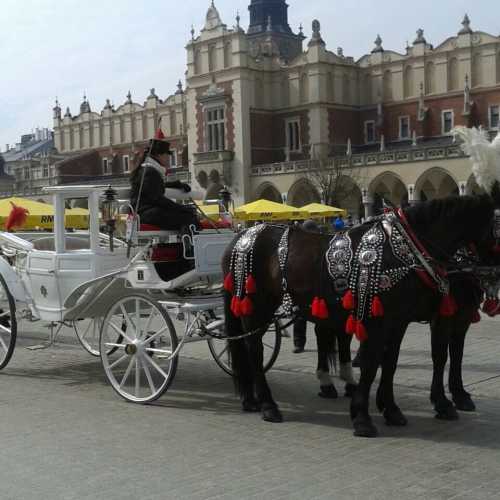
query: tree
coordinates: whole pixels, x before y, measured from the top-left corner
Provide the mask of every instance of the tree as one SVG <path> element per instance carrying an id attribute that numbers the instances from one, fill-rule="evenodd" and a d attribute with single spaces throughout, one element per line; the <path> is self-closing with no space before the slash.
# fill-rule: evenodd
<path id="1" fill-rule="evenodd" d="M 349 209 L 358 213 L 360 212 L 362 176 L 360 168 L 352 166 L 348 158 L 330 158 L 328 159 L 321 159 L 307 172 L 306 176 L 310 182 L 314 185 L 320 195 L 322 203 L 333 206 L 338 206 Z"/>

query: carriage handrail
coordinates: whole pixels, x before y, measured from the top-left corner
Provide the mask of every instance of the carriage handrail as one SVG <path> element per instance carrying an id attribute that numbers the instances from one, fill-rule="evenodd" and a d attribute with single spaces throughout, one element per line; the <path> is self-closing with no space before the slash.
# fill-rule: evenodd
<path id="1" fill-rule="evenodd" d="M 34 245 L 30 242 L 11 233 L 4 232 L 0 232 L 0 243 L 4 242 L 6 246 L 12 248 L 16 250 L 28 252 L 34 249 Z"/>

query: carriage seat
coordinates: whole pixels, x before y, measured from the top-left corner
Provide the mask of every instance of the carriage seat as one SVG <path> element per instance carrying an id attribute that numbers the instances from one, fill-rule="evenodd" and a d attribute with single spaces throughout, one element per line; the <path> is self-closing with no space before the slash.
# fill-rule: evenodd
<path id="1" fill-rule="evenodd" d="M 80 238 L 72 236 L 66 236 L 65 241 L 65 248 L 69 251 L 74 250 L 78 250 L 89 249 L 89 242 L 88 238 Z M 55 251 L 55 239 L 52 235 L 47 237 L 43 237 L 32 241 L 34 249 L 42 251 Z"/>
<path id="2" fill-rule="evenodd" d="M 180 241 L 181 237 L 179 230 L 164 230 L 157 226 L 149 224 L 140 224 L 139 229 L 136 235 L 139 240 L 149 239 L 154 238 L 158 238 L 163 241 L 171 242 L 172 243 Z"/>

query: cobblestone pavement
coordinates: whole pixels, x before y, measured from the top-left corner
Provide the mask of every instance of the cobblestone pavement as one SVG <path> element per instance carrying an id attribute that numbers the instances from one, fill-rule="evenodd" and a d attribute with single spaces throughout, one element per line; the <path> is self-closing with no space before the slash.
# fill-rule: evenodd
<path id="1" fill-rule="evenodd" d="M 34 351 L 24 349 L 48 332 L 38 324 L 30 325 L 31 331 L 22 335 L 11 363 L 0 375 L 0 469 L 1 499 L 10 499 L 270 499 L 479 499 L 500 497 L 500 322 L 486 318 L 472 329 L 467 340 L 464 378 L 476 402 L 479 411 L 462 415 L 458 422 L 445 422 L 434 419 L 428 396 L 431 376 L 430 335 L 426 325 L 412 325 L 405 339 L 396 380 L 397 400 L 411 422 L 407 428 L 384 427 L 381 417 L 373 411 L 381 436 L 373 440 L 353 438 L 348 412 L 348 399 L 326 400 L 317 397 L 318 384 L 314 376 L 316 359 L 314 335 L 309 334 L 306 353 L 293 355 L 291 338 L 284 338 L 281 355 L 268 378 L 287 422 L 280 424 L 264 423 L 257 414 L 241 414 L 229 377 L 214 364 L 205 343 L 188 345 L 182 354 L 176 378 L 171 388 L 155 405 L 141 406 L 123 402 L 106 383 L 98 359 L 92 358 L 66 336 L 51 349 Z"/>

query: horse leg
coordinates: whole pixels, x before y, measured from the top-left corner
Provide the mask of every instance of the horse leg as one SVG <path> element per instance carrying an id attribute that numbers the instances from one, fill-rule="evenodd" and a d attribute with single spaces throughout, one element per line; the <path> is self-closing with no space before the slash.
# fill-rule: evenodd
<path id="1" fill-rule="evenodd" d="M 432 349 L 433 371 L 430 399 L 436 412 L 436 418 L 444 420 L 454 420 L 458 419 L 458 414 L 452 402 L 446 396 L 443 380 L 448 354 L 448 347 L 450 336 L 449 331 L 455 326 L 456 321 L 450 318 L 443 318 L 437 315 L 431 322 L 431 343 Z"/>
<path id="2" fill-rule="evenodd" d="M 334 335 L 332 335 L 330 330 L 323 325 L 317 324 L 315 327 L 315 331 L 317 342 L 317 350 L 318 360 L 316 376 L 320 382 L 320 391 L 318 395 L 324 398 L 335 399 L 339 396 L 334 385 L 333 380 L 330 374 L 330 366 L 335 355 L 335 344 Z"/>
<path id="3" fill-rule="evenodd" d="M 283 422 L 283 417 L 277 404 L 274 400 L 266 379 L 263 367 L 263 347 L 262 338 L 264 332 L 253 335 L 246 339 L 247 348 L 250 355 L 250 360 L 252 364 L 253 373 L 255 374 L 255 390 L 262 414 L 262 419 L 269 422 Z"/>
<path id="4" fill-rule="evenodd" d="M 233 378 L 235 385 L 236 392 L 239 394 L 242 406 L 242 410 L 248 412 L 255 412 L 260 411 L 260 406 L 255 396 L 254 389 L 255 385 L 254 380 L 254 373 L 252 365 L 250 361 L 250 356 L 244 338 L 237 340 L 229 340 L 229 350 L 231 358 L 231 365 L 233 372 Z M 228 302 L 229 299 L 225 301 L 225 334 L 228 338 L 238 336 L 244 333 L 241 321 L 232 314 Z"/>
<path id="5" fill-rule="evenodd" d="M 337 336 L 339 355 L 340 368 L 339 373 L 340 379 L 346 382 L 344 395 L 347 397 L 352 397 L 357 387 L 357 382 L 354 377 L 352 368 L 350 346 L 351 346 L 352 336 L 347 335 L 343 330 L 337 331 Z"/>
<path id="6" fill-rule="evenodd" d="M 390 334 L 383 355 L 381 380 L 377 391 L 376 402 L 379 411 L 383 413 L 386 425 L 399 426 L 404 426 L 408 423 L 406 418 L 395 402 L 393 382 L 399 356 L 401 343 L 407 328 L 404 326 L 400 328 L 390 330 Z"/>
<path id="7" fill-rule="evenodd" d="M 381 355 L 383 348 L 383 344 L 377 341 L 375 331 L 372 330 L 368 332 L 369 339 L 362 343 L 360 348 L 361 374 L 358 386 L 351 400 L 350 412 L 354 430 L 354 435 L 361 437 L 376 437 L 378 432 L 369 414 L 369 398 L 371 386 L 374 380 L 379 365 L 381 360 Z"/>
<path id="8" fill-rule="evenodd" d="M 449 347 L 450 360 L 449 383 L 449 389 L 452 395 L 452 398 L 456 408 L 462 411 L 475 411 L 476 408 L 470 394 L 464 389 L 462 377 L 462 365 L 465 337 L 471 322 L 462 322 L 459 327 L 458 320 L 456 327 L 451 335 Z"/>

